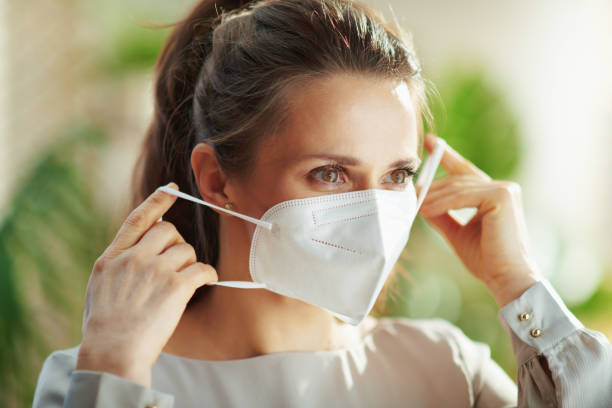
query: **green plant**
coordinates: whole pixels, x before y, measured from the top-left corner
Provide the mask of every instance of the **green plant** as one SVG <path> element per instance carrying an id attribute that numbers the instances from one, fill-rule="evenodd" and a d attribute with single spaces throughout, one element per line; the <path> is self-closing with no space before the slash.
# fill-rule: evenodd
<path id="1" fill-rule="evenodd" d="M 523 149 L 518 118 L 511 108 L 504 91 L 489 79 L 484 68 L 468 67 L 459 63 L 449 63 L 437 83 L 440 98 L 431 98 L 432 111 L 434 115 L 437 134 L 444 139 L 459 152 L 488 174 L 493 178 L 504 178 L 511 177 L 519 164 Z"/>
<path id="2" fill-rule="evenodd" d="M 21 178 L 0 227 L 0 406 L 31 406 L 34 387 L 42 360 L 54 347 L 53 341 L 79 342 L 81 325 L 76 325 L 82 313 L 82 296 L 93 263 L 108 240 L 108 217 L 93 200 L 90 168 L 96 147 L 105 141 L 105 135 L 99 130 L 84 123 L 69 128 L 61 139 L 42 154 L 25 176 Z"/>
<path id="3" fill-rule="evenodd" d="M 162 27 L 148 27 L 135 24 L 127 25 L 117 31 L 111 39 L 107 51 L 100 54 L 100 58 L 97 63 L 98 67 L 106 74 L 117 76 L 132 72 L 138 72 L 151 69 L 155 62 L 163 44 L 170 30 Z"/>

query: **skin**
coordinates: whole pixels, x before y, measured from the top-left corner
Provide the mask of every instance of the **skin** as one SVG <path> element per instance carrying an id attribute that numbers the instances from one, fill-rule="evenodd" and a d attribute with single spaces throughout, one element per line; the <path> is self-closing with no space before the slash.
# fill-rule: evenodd
<path id="1" fill-rule="evenodd" d="M 161 352 L 202 360 L 221 360 L 245 358 L 274 352 L 328 350 L 354 346 L 376 323 L 371 317 L 356 327 L 342 323 L 327 312 L 314 306 L 264 290 L 249 290 L 211 286 L 209 295 L 185 312 L 185 305 L 197 287 L 216 280 L 250 280 L 248 261 L 253 224 L 220 212 L 220 255 L 216 268 L 196 262 L 195 252 L 168 221 L 156 222 L 176 200 L 175 196 L 157 190 L 129 215 L 111 244 L 95 263 L 87 290 L 82 342 L 76 368 L 110 372 L 147 386 L 151 386 L 151 368 Z M 285 200 L 373 188 L 401 190 L 412 180 L 410 169 L 415 170 L 419 163 L 416 113 L 407 86 L 396 81 L 345 74 L 319 79 L 293 90 L 289 120 L 280 134 L 267 137 L 258 148 L 256 163 L 246 176 L 228 177 L 219 166 L 211 146 L 199 144 L 192 151 L 191 164 L 203 199 L 221 206 L 231 202 L 234 210 L 258 218 L 271 206 Z M 472 275 L 486 285 L 500 307 L 515 299 L 536 282 L 537 271 L 529 250 L 519 187 L 516 183 L 492 179 L 448 146 L 440 164 L 450 174 L 433 182 L 420 213 L 447 241 Z M 467 207 L 477 207 L 478 212 L 466 226 L 462 226 L 446 213 L 449 209 Z M 436 136 L 427 135 L 425 148 L 431 152 Z M 342 160 L 317 157 L 326 154 L 342 155 Z"/>

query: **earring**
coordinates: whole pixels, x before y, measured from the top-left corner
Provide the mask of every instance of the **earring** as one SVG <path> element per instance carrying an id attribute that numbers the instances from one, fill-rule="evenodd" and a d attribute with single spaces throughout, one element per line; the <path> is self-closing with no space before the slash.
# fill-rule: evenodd
<path id="1" fill-rule="evenodd" d="M 233 205 L 229 202 L 225 204 L 224 207 L 226 209 L 231 210 L 233 209 Z"/>

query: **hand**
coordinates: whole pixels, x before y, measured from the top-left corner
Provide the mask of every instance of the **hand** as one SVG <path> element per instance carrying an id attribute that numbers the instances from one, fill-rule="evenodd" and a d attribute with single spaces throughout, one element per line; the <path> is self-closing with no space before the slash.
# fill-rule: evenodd
<path id="1" fill-rule="evenodd" d="M 492 293 L 498 304 L 502 306 L 517 297 L 537 281 L 537 267 L 530 253 L 526 226 L 522 209 L 521 190 L 517 182 L 494 180 L 448 145 L 441 160 L 441 165 L 449 174 L 445 177 L 433 182 L 419 211 L 432 226 L 443 235 L 471 274 L 484 283 Z M 452 209 L 456 209 L 475 206 L 478 211 L 464 227 L 446 212 Z M 435 144 L 436 136 L 428 134 L 425 141 L 426 148 L 430 154 Z"/>
<path id="2" fill-rule="evenodd" d="M 83 337 L 76 368 L 110 372 L 149 387 L 151 383 L 151 368 L 175 329 L 189 300 L 197 288 L 209 282 L 218 280 L 214 267 L 196 261 L 196 255 L 192 246 L 185 242 L 172 223 L 158 220 L 172 205 L 178 197 L 157 190 L 129 214 L 111 244 L 95 262 L 86 290 L 85 307 L 82 330 Z M 169 187 L 177 189 L 178 185 L 171 183 Z"/>

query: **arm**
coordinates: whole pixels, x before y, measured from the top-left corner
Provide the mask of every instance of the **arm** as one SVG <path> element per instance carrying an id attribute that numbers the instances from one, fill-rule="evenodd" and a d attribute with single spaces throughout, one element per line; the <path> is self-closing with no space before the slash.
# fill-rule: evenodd
<path id="1" fill-rule="evenodd" d="M 519 407 L 561 406 L 566 407 L 608 407 L 612 405 L 612 347 L 609 341 L 602 333 L 586 328 L 568 309 L 547 280 L 540 280 L 515 299 L 501 308 L 498 314 L 500 322 L 510 337 L 518 367 L 518 394 Z"/>
<path id="2" fill-rule="evenodd" d="M 71 376 L 70 385 L 65 399 L 64 408 L 81 407 L 113 407 L 172 408 L 174 404 L 174 395 L 163 393 L 110 373 L 86 370 L 75 370 Z"/>
<path id="3" fill-rule="evenodd" d="M 531 253 L 523 210 L 521 188 L 517 183 L 503 180 L 494 180 L 448 145 L 440 163 L 449 175 L 433 182 L 420 210 L 430 224 L 443 235 L 470 273 L 488 287 L 500 307 L 500 320 L 511 338 L 518 365 L 519 406 L 561 406 L 565 407 L 612 406 L 612 346 L 602 333 L 587 329 L 572 315 L 549 285 L 536 279 L 538 268 Z M 477 212 L 467 223 L 459 222 L 448 213 L 451 209 L 477 207 Z M 437 138 L 429 133 L 425 141 L 426 148 L 431 154 Z M 518 315 L 530 312 L 530 319 L 519 320 Z"/>
<path id="4" fill-rule="evenodd" d="M 87 370 L 75 370 L 76 360 L 75 348 L 53 352 L 46 358 L 39 375 L 34 397 L 33 408 L 86 407 L 135 407 L 144 408 L 148 407 L 171 408 L 174 404 L 174 396 L 141 385 L 110 373 Z"/>

